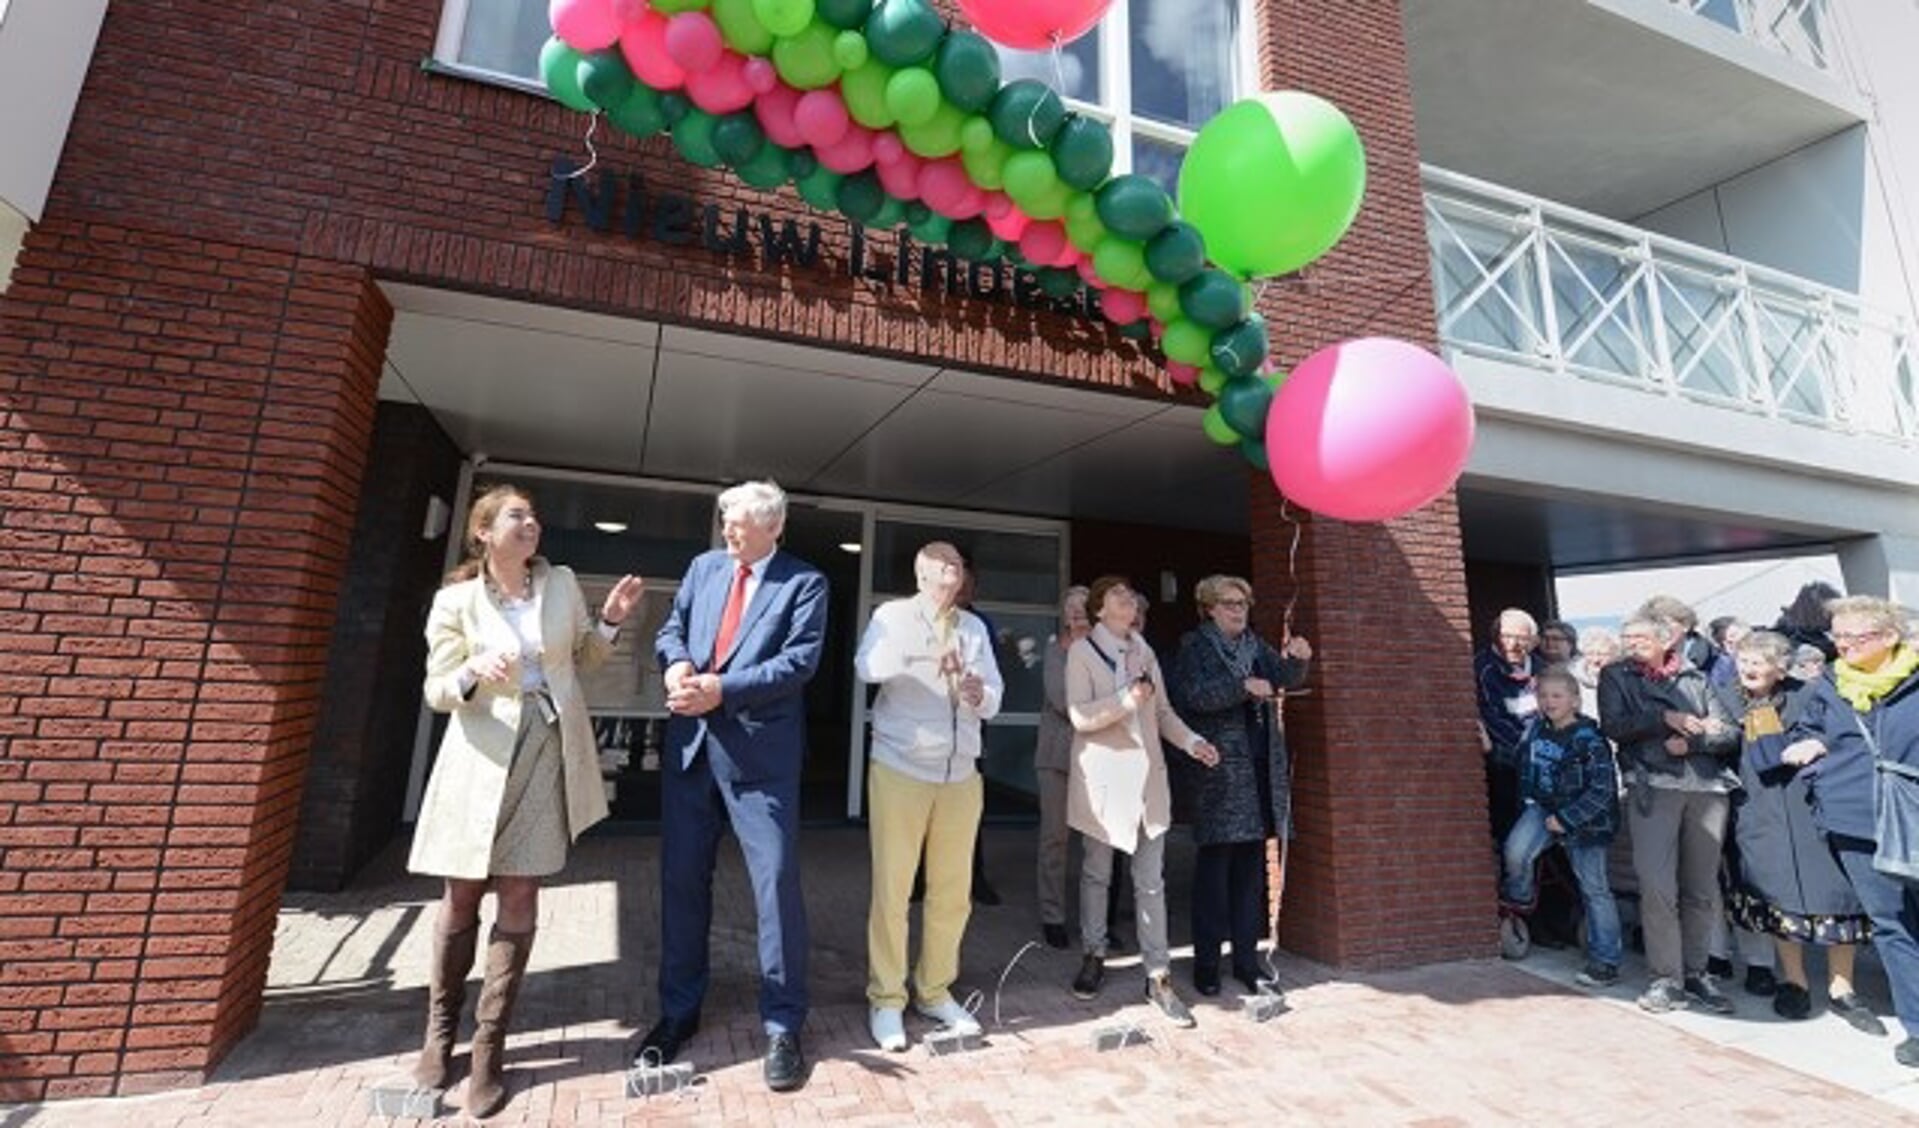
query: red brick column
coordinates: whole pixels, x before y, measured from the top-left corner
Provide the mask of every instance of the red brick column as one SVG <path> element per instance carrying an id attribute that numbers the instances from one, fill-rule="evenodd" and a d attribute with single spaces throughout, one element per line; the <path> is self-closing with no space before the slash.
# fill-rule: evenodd
<path id="1" fill-rule="evenodd" d="M 1290 949 L 1338 965 L 1380 968 L 1492 953 L 1496 945 L 1492 857 L 1486 829 L 1484 785 L 1474 727 L 1467 597 L 1456 505 L 1450 495 L 1409 517 L 1383 525 L 1351 525 L 1282 509 L 1282 500 L 1266 475 L 1255 475 L 1250 514 L 1258 628 L 1277 639 L 1288 598 L 1300 595 L 1295 627 L 1319 649 L 1310 695 L 1288 704 L 1289 735 L 1296 755 L 1295 808 L 1298 836 L 1291 848 L 1279 939 Z M 1366 202 L 1352 231 L 1325 260 L 1267 287 L 1261 303 L 1273 325 L 1276 357 L 1288 367 L 1321 346 L 1357 336 L 1386 335 L 1434 347 L 1436 332 L 1403 30 L 1398 3 L 1318 3 L 1309 7 L 1266 0 L 1261 17 L 1261 74 L 1267 88 L 1307 90 L 1333 101 L 1353 119 L 1368 149 Z"/>
<path id="2" fill-rule="evenodd" d="M 283 254 L 50 218 L 31 234 L 0 310 L 0 652 L 8 656 L 0 678 L 0 1100 L 136 1091 L 201 1080 L 257 1017 L 324 667 L 335 594 L 344 565 L 391 310 L 363 270 Z"/>

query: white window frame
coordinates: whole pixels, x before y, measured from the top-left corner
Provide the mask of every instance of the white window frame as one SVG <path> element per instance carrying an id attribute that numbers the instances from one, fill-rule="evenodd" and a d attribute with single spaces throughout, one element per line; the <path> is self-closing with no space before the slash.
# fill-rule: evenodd
<path id="1" fill-rule="evenodd" d="M 442 13 L 432 56 L 433 69 L 493 84 L 510 87 L 548 98 L 553 97 L 542 80 L 503 72 L 465 62 L 459 56 L 470 8 L 470 0 L 442 0 Z M 520 0 L 525 4 L 535 0 Z"/>

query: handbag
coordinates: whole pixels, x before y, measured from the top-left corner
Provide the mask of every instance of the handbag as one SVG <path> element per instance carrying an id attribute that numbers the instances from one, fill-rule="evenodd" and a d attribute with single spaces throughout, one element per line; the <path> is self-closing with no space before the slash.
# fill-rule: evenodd
<path id="1" fill-rule="evenodd" d="M 1855 720 L 1874 760 L 1874 812 L 1875 846 L 1872 862 L 1874 870 L 1908 882 L 1919 883 L 1919 768 L 1882 757 L 1876 740 L 1862 715 Z"/>

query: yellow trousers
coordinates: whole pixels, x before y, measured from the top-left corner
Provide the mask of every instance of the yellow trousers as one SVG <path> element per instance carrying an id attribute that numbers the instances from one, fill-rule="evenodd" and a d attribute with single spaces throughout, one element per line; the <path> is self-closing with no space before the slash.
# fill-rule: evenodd
<path id="1" fill-rule="evenodd" d="M 903 1009 L 907 1001 L 908 914 L 911 885 L 923 851 L 925 859 L 925 889 L 919 962 L 913 976 L 919 1001 L 930 1006 L 946 1001 L 958 975 L 961 943 L 970 912 L 972 855 L 983 805 L 983 780 L 979 774 L 955 783 L 926 783 L 875 762 L 868 769 L 868 808 L 872 869 L 868 932 L 869 974 L 868 998 L 871 1006 Z"/>

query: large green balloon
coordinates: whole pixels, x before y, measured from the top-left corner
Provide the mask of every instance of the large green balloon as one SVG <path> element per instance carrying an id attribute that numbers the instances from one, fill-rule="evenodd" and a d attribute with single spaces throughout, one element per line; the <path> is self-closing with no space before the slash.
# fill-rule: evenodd
<path id="1" fill-rule="evenodd" d="M 714 133 L 717 122 L 716 117 L 691 107 L 672 130 L 673 144 L 682 157 L 699 166 L 711 168 L 721 164 L 721 158 L 714 146 Z"/>
<path id="2" fill-rule="evenodd" d="M 582 58 L 577 69 L 580 90 L 597 108 L 611 110 L 623 105 L 635 86 L 635 79 L 618 49 L 589 53 Z"/>
<path id="3" fill-rule="evenodd" d="M 592 113 L 599 107 L 580 89 L 578 72 L 582 58 L 579 52 L 556 36 L 549 39 L 542 48 L 539 60 L 540 70 L 548 92 L 564 106 L 582 112 Z"/>
<path id="4" fill-rule="evenodd" d="M 1103 122 L 1073 114 L 1068 116 L 1052 140 L 1051 151 L 1060 179 L 1072 187 L 1084 191 L 1096 189 L 1110 176 L 1114 155 L 1114 146 L 1110 130 Z"/>
<path id="5" fill-rule="evenodd" d="M 766 55 L 773 45 L 774 35 L 755 13 L 755 0 L 712 0 L 711 13 L 729 47 L 743 55 Z"/>
<path id="6" fill-rule="evenodd" d="M 1322 255 L 1336 243 L 1355 219 L 1364 193 L 1365 159 L 1360 139 L 1347 117 L 1324 99 L 1300 92 L 1275 92 L 1242 99 L 1214 117 L 1201 130 L 1189 149 L 1179 175 L 1180 212 L 1203 234 L 1208 255 L 1216 265 L 1243 279 L 1293 272 Z"/>
<path id="7" fill-rule="evenodd" d="M 1148 311 L 1164 324 L 1184 316 L 1184 312 L 1181 307 L 1178 288 L 1162 282 L 1155 281 L 1146 289 Z"/>
<path id="8" fill-rule="evenodd" d="M 1202 417 L 1202 430 L 1208 439 L 1221 446 L 1235 446 L 1241 441 L 1241 437 L 1223 417 L 1217 404 L 1208 408 Z"/>
<path id="9" fill-rule="evenodd" d="M 1222 418 L 1240 435 L 1249 440 L 1262 440 L 1265 434 L 1267 417 L 1273 398 L 1273 391 L 1258 376 L 1243 376 L 1229 379 L 1219 392 L 1218 405 Z"/>
<path id="10" fill-rule="evenodd" d="M 981 219 L 973 218 L 954 223 L 948 241 L 949 248 L 960 258 L 973 262 L 985 261 L 994 251 L 997 241 L 987 224 Z"/>
<path id="11" fill-rule="evenodd" d="M 787 151 L 769 141 L 762 144 L 750 160 L 734 164 L 734 173 L 747 185 L 763 191 L 768 191 L 778 188 L 787 182 L 790 176 Z"/>
<path id="12" fill-rule="evenodd" d="M 869 59 L 865 65 L 845 73 L 840 82 L 840 92 L 852 119 L 861 125 L 873 129 L 881 129 L 891 127 L 896 120 L 887 106 L 885 92 L 893 71 L 876 59 Z"/>
<path id="13" fill-rule="evenodd" d="M 1091 204 L 1090 198 L 1082 194 L 1074 197 L 1069 201 L 1064 216 L 1064 224 L 1069 241 L 1080 251 L 1091 254 L 1108 233 L 1104 225 L 1098 218 L 1096 210 Z M 1078 207 L 1083 202 L 1087 203 L 1085 207 Z"/>
<path id="14" fill-rule="evenodd" d="M 837 189 L 837 205 L 839 210 L 849 218 L 861 224 L 868 224 L 877 216 L 888 199 L 876 175 L 871 170 L 843 177 Z"/>
<path id="15" fill-rule="evenodd" d="M 1203 365 L 1206 361 L 1211 341 L 1210 331 L 1181 317 L 1165 324 L 1160 346 L 1168 358 L 1191 365 Z"/>
<path id="16" fill-rule="evenodd" d="M 922 158 L 934 159 L 958 153 L 961 149 L 961 132 L 967 117 L 956 107 L 940 99 L 933 115 L 926 121 L 916 124 L 901 123 L 898 128 L 899 138 L 909 151 Z"/>
<path id="17" fill-rule="evenodd" d="M 1256 372 L 1264 362 L 1268 348 L 1268 335 L 1263 316 L 1253 314 L 1233 326 L 1219 330 L 1212 337 L 1210 355 L 1212 362 L 1230 376 L 1246 376 Z"/>
<path id="18" fill-rule="evenodd" d="M 766 138 L 754 114 L 750 112 L 740 112 L 721 116 L 713 129 L 713 146 L 715 151 L 727 165 L 735 167 L 748 163 L 758 156 L 766 144 Z"/>
<path id="19" fill-rule="evenodd" d="M 978 113 L 987 110 L 1000 87 L 1000 63 L 997 51 L 988 40 L 969 30 L 953 30 L 945 37 L 937 51 L 933 68 L 941 89 L 947 99 L 967 113 Z"/>
<path id="20" fill-rule="evenodd" d="M 931 120 L 941 106 L 941 89 L 932 72 L 923 67 L 914 66 L 898 69 L 889 79 L 885 88 L 885 98 L 888 111 L 903 125 L 919 125 Z"/>
<path id="21" fill-rule="evenodd" d="M 1014 201 L 1031 214 L 1031 205 L 1054 194 L 1061 183 L 1050 158 L 1045 151 L 1020 151 L 1012 154 L 1005 162 L 1003 169 L 1004 190 Z"/>
<path id="22" fill-rule="evenodd" d="M 819 17 L 834 28 L 855 30 L 863 28 L 871 12 L 873 0 L 816 0 L 816 9 Z"/>
<path id="23" fill-rule="evenodd" d="M 942 18 L 922 0 L 884 0 L 872 12 L 865 24 L 865 35 L 874 57 L 894 68 L 915 65 L 931 59 L 946 29 Z"/>
<path id="24" fill-rule="evenodd" d="M 970 180 L 982 190 L 991 191 L 1003 188 L 1004 184 L 1003 176 L 1005 163 L 1013 154 L 1011 147 L 995 138 L 990 146 L 980 150 L 966 149 L 961 154 L 962 164 Z"/>
<path id="25" fill-rule="evenodd" d="M 1197 230 L 1187 223 L 1175 220 L 1146 244 L 1146 260 L 1149 269 L 1157 280 L 1176 286 L 1183 284 L 1199 273 L 1205 267 L 1205 244 Z"/>
<path id="26" fill-rule="evenodd" d="M 616 109 L 609 111 L 608 118 L 622 131 L 639 138 L 652 137 L 666 128 L 666 120 L 661 108 L 661 99 L 657 91 L 636 82 L 626 100 Z"/>
<path id="27" fill-rule="evenodd" d="M 1109 285 L 1131 290 L 1143 290 L 1152 281 L 1144 263 L 1143 251 L 1138 244 L 1111 233 L 1095 247 L 1093 254 L 1093 266 L 1097 275 Z"/>
<path id="28" fill-rule="evenodd" d="M 843 176 L 823 166 L 817 166 L 810 172 L 795 179 L 795 186 L 801 197 L 816 210 L 831 211 L 838 207 L 838 189 Z"/>
<path id="29" fill-rule="evenodd" d="M 783 37 L 796 35 L 812 22 L 815 12 L 814 0 L 752 0 L 753 11 L 763 26 L 775 35 Z"/>
<path id="30" fill-rule="evenodd" d="M 1005 143 L 1021 149 L 1043 149 L 1049 145 L 1065 121 L 1065 109 L 1057 93 L 1043 83 L 1033 79 L 1019 79 L 1002 87 L 991 103 L 988 114 L 996 134 Z"/>
<path id="31" fill-rule="evenodd" d="M 824 88 L 840 77 L 840 68 L 833 54 L 833 29 L 816 20 L 806 25 L 797 35 L 778 38 L 772 49 L 772 59 L 781 78 L 796 89 L 807 90 Z"/>
<path id="32" fill-rule="evenodd" d="M 1180 307 L 1185 316 L 1197 323 L 1212 329 L 1223 329 L 1236 324 L 1248 313 L 1247 296 L 1241 284 L 1219 269 L 1206 269 L 1179 287 L 1178 295 Z"/>
<path id="33" fill-rule="evenodd" d="M 1100 218 L 1113 233 L 1144 242 L 1159 234 L 1174 219 L 1173 202 L 1156 182 L 1141 174 L 1125 174 L 1112 179 L 1095 195 Z"/>

